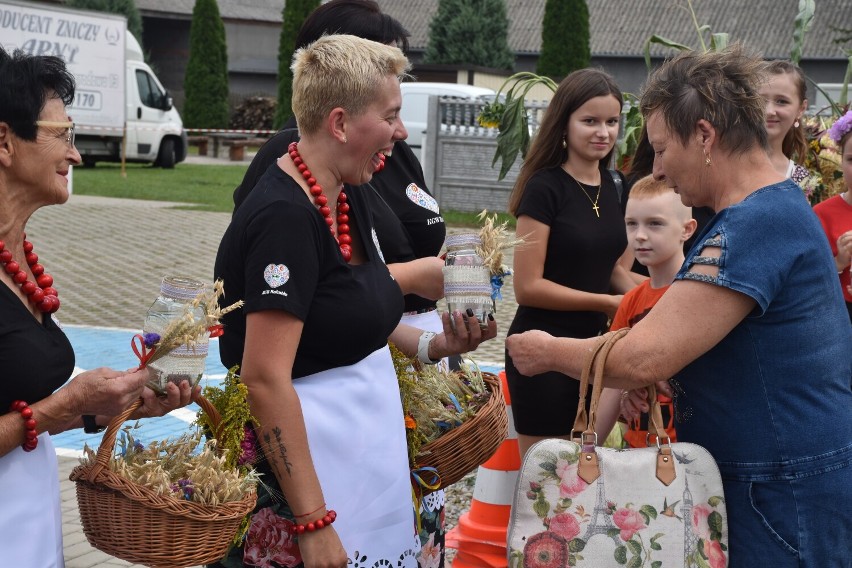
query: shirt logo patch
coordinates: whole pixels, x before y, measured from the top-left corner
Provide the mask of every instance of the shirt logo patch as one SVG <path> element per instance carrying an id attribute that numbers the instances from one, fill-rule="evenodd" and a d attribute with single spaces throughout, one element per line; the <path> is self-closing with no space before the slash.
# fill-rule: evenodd
<path id="1" fill-rule="evenodd" d="M 439 213 L 439 207 L 435 199 L 424 190 L 418 187 L 415 183 L 411 183 L 406 188 L 406 195 L 411 201 L 420 206 L 435 213 Z"/>
<path id="2" fill-rule="evenodd" d="M 264 270 L 264 279 L 269 286 L 273 288 L 277 288 L 283 285 L 289 280 L 290 274 L 289 268 L 283 264 L 269 264 Z"/>

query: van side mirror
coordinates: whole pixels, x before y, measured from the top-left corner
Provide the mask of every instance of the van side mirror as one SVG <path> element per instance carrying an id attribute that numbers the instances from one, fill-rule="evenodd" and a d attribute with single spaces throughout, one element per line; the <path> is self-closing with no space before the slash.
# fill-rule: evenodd
<path id="1" fill-rule="evenodd" d="M 173 107 L 173 99 L 167 92 L 162 95 L 160 108 L 165 111 L 170 111 Z"/>

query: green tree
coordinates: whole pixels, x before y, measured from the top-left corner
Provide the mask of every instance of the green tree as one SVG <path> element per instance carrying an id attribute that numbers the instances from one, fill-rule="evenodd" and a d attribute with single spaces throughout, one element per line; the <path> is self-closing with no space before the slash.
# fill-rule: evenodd
<path id="1" fill-rule="evenodd" d="M 320 0 L 285 0 L 282 16 L 283 20 L 279 43 L 278 99 L 274 123 L 277 129 L 293 115 L 291 104 L 293 75 L 290 68 L 293 55 L 296 50 L 296 41 L 299 30 L 307 16 L 320 4 Z"/>
<path id="2" fill-rule="evenodd" d="M 227 52 L 225 31 L 216 0 L 196 0 L 190 31 L 190 52 L 185 75 L 184 86 L 186 99 L 183 111 L 184 122 L 191 128 L 226 128 L 228 123 L 228 98 L 229 90 L 227 64 Z"/>
<path id="3" fill-rule="evenodd" d="M 561 78 L 578 69 L 588 67 L 591 55 L 590 48 L 589 11 L 585 0 L 546 0 L 542 27 L 542 38 L 541 51 L 536 70 L 538 74 L 554 78 Z"/>
<path id="4" fill-rule="evenodd" d="M 127 19 L 127 30 L 134 35 L 138 42 L 142 45 L 142 33 L 143 29 L 141 16 L 134 0 L 68 0 L 66 5 L 73 8 L 85 9 L 124 15 Z"/>
<path id="5" fill-rule="evenodd" d="M 508 21 L 505 0 L 439 0 L 438 9 L 430 24 L 428 45 L 424 57 L 425 63 L 442 64 L 472 65 L 503 69 L 513 69 L 514 57 L 508 45 Z"/>

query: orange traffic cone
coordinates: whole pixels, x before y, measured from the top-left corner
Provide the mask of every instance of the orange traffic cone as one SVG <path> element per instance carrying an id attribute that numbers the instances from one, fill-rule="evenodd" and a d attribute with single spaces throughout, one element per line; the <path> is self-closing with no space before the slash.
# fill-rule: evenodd
<path id="1" fill-rule="evenodd" d="M 513 497 L 520 467 L 520 459 L 517 438 L 511 413 L 511 404 L 505 372 L 499 374 L 508 415 L 508 436 L 491 458 L 478 468 L 470 510 L 459 518 L 458 525 L 448 532 L 445 538 L 445 547 L 457 549 L 457 553 L 453 561 L 454 568 L 465 568 L 484 567 L 507 568 L 507 530 Z"/>

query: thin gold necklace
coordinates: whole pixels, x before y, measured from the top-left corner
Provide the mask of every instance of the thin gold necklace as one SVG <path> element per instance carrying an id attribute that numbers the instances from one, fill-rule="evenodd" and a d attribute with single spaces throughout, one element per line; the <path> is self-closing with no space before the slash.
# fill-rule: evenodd
<path id="1" fill-rule="evenodd" d="M 572 176 L 571 176 L 575 183 L 579 186 L 583 193 L 591 203 L 597 217 L 600 218 L 598 203 L 601 191 L 602 182 L 598 184 L 596 196 L 594 200 L 590 196 L 583 185 Z"/>

